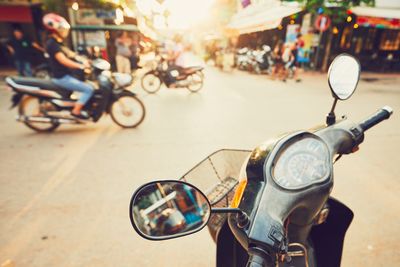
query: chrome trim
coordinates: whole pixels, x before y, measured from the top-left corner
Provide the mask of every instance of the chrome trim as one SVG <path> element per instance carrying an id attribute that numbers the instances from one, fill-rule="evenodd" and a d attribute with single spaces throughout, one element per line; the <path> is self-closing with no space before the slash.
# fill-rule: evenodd
<path id="1" fill-rule="evenodd" d="M 17 116 L 17 121 L 22 122 L 29 122 L 46 123 L 51 123 L 52 120 L 50 118 L 46 117 L 35 117 L 25 116 L 21 115 L 23 116 Z"/>
<path id="2" fill-rule="evenodd" d="M 308 254 L 307 248 L 302 244 L 300 243 L 290 243 L 288 246 L 288 248 L 293 247 L 299 247 L 304 251 L 288 251 L 286 255 L 286 256 L 291 257 L 304 257 L 305 263 L 305 267 L 309 267 Z"/>
<path id="3" fill-rule="evenodd" d="M 40 90 L 40 88 L 38 87 L 23 85 L 18 84 L 13 81 L 10 77 L 6 77 L 5 81 L 10 85 L 15 88 L 18 89 L 29 91 L 33 91 Z"/>
<path id="4" fill-rule="evenodd" d="M 389 106 L 385 106 L 381 109 L 386 110 L 391 116 L 393 113 L 393 108 L 392 108 Z"/>
<path id="5" fill-rule="evenodd" d="M 54 91 L 41 89 L 37 92 L 35 93 L 37 93 L 45 96 L 58 98 L 62 98 L 62 96 L 56 92 Z"/>
<path id="6" fill-rule="evenodd" d="M 69 101 L 57 99 L 52 99 L 51 102 L 59 106 L 64 107 L 71 107 L 75 105 L 75 102 L 73 101 Z"/>
<path id="7" fill-rule="evenodd" d="M 316 217 L 316 224 L 319 225 L 325 222 L 329 215 L 330 208 L 326 207 L 324 208 L 320 211 Z"/>
<path id="8" fill-rule="evenodd" d="M 16 120 L 20 122 L 25 122 L 44 123 L 50 123 L 54 121 L 55 122 L 62 124 L 85 124 L 85 122 L 77 119 L 71 118 L 72 119 L 64 118 L 52 118 L 46 117 L 32 116 L 28 116 L 18 115 L 17 117 L 16 115 Z"/>

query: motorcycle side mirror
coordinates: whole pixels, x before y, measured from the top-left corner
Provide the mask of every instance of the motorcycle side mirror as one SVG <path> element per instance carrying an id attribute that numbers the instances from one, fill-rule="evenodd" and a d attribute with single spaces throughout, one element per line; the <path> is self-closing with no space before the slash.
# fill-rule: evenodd
<path id="1" fill-rule="evenodd" d="M 355 90 L 357 86 L 359 80 L 361 68 L 358 60 L 349 54 L 344 53 L 339 55 L 334 59 L 329 68 L 328 73 L 328 83 L 330 87 L 332 94 L 335 99 L 330 112 L 326 117 L 326 121 L 327 125 L 333 125 L 336 121 L 336 117 L 334 111 L 338 100 L 346 100 L 351 97 Z"/>
<path id="2" fill-rule="evenodd" d="M 355 90 L 357 86 L 359 80 L 361 68 L 359 63 L 357 59 L 352 56 L 344 53 L 339 55 L 334 59 L 329 68 L 328 73 L 328 82 L 333 95 L 336 99 L 345 100 L 351 97 Z"/>
<path id="3" fill-rule="evenodd" d="M 153 181 L 142 186 L 133 194 L 130 205 L 130 219 L 133 227 L 138 234 L 144 238 L 151 240 L 164 240 L 188 235 L 199 231 L 206 226 L 211 214 L 211 206 L 206 196 L 198 189 L 192 185 L 181 181 L 164 180 L 162 181 Z"/>

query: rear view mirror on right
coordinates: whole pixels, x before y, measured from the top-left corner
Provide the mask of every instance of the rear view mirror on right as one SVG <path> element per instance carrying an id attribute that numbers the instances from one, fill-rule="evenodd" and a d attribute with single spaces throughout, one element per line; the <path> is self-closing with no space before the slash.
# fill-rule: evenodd
<path id="1" fill-rule="evenodd" d="M 328 75 L 328 82 L 334 97 L 341 100 L 345 100 L 349 98 L 354 92 L 357 86 L 359 80 L 360 72 L 360 65 L 358 61 L 352 56 L 348 54 L 340 54 L 334 59 L 329 68 Z"/>

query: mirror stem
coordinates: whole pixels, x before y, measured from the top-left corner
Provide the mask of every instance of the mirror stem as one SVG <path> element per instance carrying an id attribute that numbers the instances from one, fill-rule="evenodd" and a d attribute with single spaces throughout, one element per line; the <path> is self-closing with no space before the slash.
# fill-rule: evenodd
<path id="1" fill-rule="evenodd" d="M 239 214 L 244 212 L 238 208 L 212 208 L 211 211 L 211 213 L 235 213 Z"/>
<path id="2" fill-rule="evenodd" d="M 336 123 L 336 117 L 334 111 L 335 110 L 338 99 L 336 97 L 332 106 L 331 110 L 328 114 L 326 118 L 326 123 L 328 126 L 332 125 Z"/>
<path id="3" fill-rule="evenodd" d="M 240 209 L 238 208 L 212 208 L 211 211 L 211 213 L 236 213 L 237 215 L 237 224 L 239 228 L 244 228 L 248 226 L 250 221 L 248 215 Z"/>

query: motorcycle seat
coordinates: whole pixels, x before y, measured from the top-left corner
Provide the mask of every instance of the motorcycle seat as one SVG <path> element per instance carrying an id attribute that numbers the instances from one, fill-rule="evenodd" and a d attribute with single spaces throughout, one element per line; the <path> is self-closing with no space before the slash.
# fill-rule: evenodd
<path id="1" fill-rule="evenodd" d="M 60 87 L 54 83 L 50 80 L 46 80 L 42 79 L 27 77 L 7 77 L 10 79 L 8 83 L 13 87 L 15 87 L 19 90 L 18 85 L 25 86 L 24 88 L 19 88 L 22 89 L 31 90 L 46 90 L 53 91 L 59 94 L 63 97 L 64 97 L 68 98 L 71 94 L 71 92 Z"/>
<path id="2" fill-rule="evenodd" d="M 184 69 L 184 72 L 187 74 L 195 73 L 195 72 L 203 70 L 204 68 L 200 66 L 196 66 L 192 67 L 188 67 Z"/>

